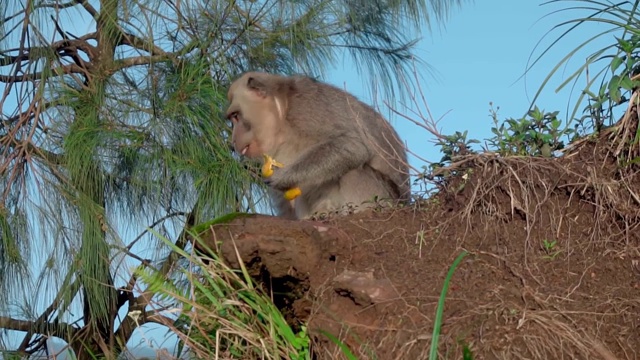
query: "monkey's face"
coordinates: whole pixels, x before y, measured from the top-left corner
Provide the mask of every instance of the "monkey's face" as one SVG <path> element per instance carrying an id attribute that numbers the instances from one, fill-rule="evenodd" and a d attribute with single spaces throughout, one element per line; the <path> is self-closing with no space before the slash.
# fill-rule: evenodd
<path id="1" fill-rule="evenodd" d="M 251 158 L 258 158 L 264 151 L 255 134 L 257 132 L 256 127 L 252 125 L 252 123 L 239 112 L 235 112 L 228 115 L 227 118 L 231 121 L 233 129 L 232 134 L 232 141 L 235 153 Z"/>
<path id="2" fill-rule="evenodd" d="M 247 87 L 247 82 L 252 80 L 242 76 L 231 85 L 228 96 L 230 103 L 226 116 L 233 126 L 232 141 L 234 149 L 237 153 L 250 158 L 257 158 L 265 154 L 274 154 L 279 144 L 280 115 L 274 98 L 256 91 Z"/>

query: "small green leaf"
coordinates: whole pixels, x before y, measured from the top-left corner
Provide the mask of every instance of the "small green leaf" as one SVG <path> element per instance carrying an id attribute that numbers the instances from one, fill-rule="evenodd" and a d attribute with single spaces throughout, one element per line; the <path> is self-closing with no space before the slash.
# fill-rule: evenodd
<path id="1" fill-rule="evenodd" d="M 621 93 L 620 88 L 617 87 L 613 89 L 610 94 L 611 100 L 616 103 L 619 103 L 621 99 Z"/>
<path id="2" fill-rule="evenodd" d="M 626 68 L 629 69 L 633 69 L 634 66 L 636 62 L 636 59 L 637 58 L 629 56 L 631 57 L 627 57 L 626 62 Z"/>
<path id="3" fill-rule="evenodd" d="M 616 73 L 615 72 L 620 65 L 624 62 L 624 59 L 620 57 L 616 56 L 612 59 L 611 64 L 612 65 L 610 65 L 612 73 Z"/>
<path id="4" fill-rule="evenodd" d="M 621 87 L 626 90 L 631 91 L 633 88 L 633 84 L 632 80 L 628 77 L 622 77 L 620 83 L 620 87 Z"/>
<path id="5" fill-rule="evenodd" d="M 630 44 L 628 41 L 621 38 L 618 38 L 616 37 L 617 42 L 620 49 L 622 51 L 626 53 L 628 53 L 629 52 Z"/>

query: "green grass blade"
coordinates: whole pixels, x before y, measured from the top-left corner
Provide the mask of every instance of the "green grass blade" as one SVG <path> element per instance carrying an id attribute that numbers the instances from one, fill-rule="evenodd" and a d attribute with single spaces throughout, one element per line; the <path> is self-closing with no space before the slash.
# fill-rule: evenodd
<path id="1" fill-rule="evenodd" d="M 349 360 L 357 360 L 357 358 L 351 351 L 348 346 L 341 341 L 329 332 L 320 329 L 320 333 L 324 335 L 328 338 L 340 348 L 345 357 Z"/>
<path id="2" fill-rule="evenodd" d="M 429 359 L 433 360 L 437 359 L 438 340 L 441 326 L 445 300 L 449 285 L 451 279 L 455 270 L 461 261 L 468 253 L 464 250 L 455 260 L 451 266 L 446 277 L 441 293 L 439 300 L 434 323 L 434 327 L 432 337 L 432 341 L 429 355 Z"/>

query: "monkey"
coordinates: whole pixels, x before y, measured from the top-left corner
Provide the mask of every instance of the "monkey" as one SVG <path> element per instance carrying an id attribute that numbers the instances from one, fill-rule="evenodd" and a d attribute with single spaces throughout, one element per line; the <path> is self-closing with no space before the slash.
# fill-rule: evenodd
<path id="1" fill-rule="evenodd" d="M 232 125 L 231 141 L 234 151 L 242 157 L 257 159 L 267 154 L 285 165 L 265 180 L 272 203 L 279 216 L 294 219 L 308 219 L 319 213 L 336 213 L 349 204 L 357 206 L 355 213 L 375 205 L 371 201 L 376 198 L 389 201 L 407 202 L 410 195 L 409 173 L 406 150 L 397 133 L 386 119 L 373 108 L 359 100 L 353 95 L 334 86 L 303 75 L 285 76 L 260 72 L 246 72 L 231 83 L 227 94 L 229 105 L 225 115 Z M 296 187 L 301 190 L 301 195 L 293 201 L 285 200 L 283 192 Z"/>

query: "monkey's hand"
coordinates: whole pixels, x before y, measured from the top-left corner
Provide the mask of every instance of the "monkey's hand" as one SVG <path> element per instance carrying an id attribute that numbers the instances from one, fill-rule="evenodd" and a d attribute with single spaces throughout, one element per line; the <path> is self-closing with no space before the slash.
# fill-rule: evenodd
<path id="1" fill-rule="evenodd" d="M 264 182 L 271 186 L 272 181 L 268 179 L 274 174 L 273 166 L 280 168 L 284 167 L 284 165 L 278 162 L 270 156 L 263 153 L 264 163 L 261 170 L 263 177 L 267 178 Z M 292 200 L 301 195 L 301 190 L 297 187 L 287 187 L 284 189 L 284 198 L 287 200 Z"/>

